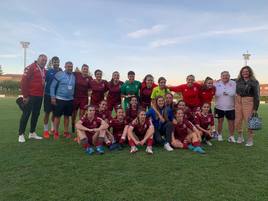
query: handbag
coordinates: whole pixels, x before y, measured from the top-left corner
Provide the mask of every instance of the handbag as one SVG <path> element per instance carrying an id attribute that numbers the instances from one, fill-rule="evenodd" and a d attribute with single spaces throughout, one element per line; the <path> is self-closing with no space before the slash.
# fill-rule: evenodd
<path id="1" fill-rule="evenodd" d="M 260 130 L 262 127 L 262 118 L 258 117 L 258 115 L 259 114 L 255 113 L 248 119 L 248 128 L 252 130 Z"/>

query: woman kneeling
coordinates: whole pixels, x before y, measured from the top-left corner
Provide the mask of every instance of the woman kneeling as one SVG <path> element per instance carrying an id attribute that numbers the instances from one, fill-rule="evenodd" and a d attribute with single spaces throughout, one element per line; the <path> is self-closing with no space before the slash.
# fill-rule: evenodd
<path id="1" fill-rule="evenodd" d="M 154 127 L 151 121 L 147 118 L 146 119 L 146 114 L 144 110 L 142 110 L 138 112 L 138 114 L 137 118 L 132 121 L 129 126 L 128 131 L 128 136 L 129 144 L 131 147 L 130 153 L 134 153 L 138 151 L 137 147 L 135 146 L 139 145 L 143 146 L 146 142 L 147 144 L 146 152 L 150 154 L 153 154 L 152 146 L 153 144 L 153 139 Z"/>

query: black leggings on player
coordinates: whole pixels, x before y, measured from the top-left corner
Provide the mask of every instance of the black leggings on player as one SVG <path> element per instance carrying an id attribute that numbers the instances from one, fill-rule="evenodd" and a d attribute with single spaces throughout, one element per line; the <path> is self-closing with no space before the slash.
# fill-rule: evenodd
<path id="1" fill-rule="evenodd" d="M 157 144 L 163 145 L 168 142 L 169 143 L 171 143 L 171 138 L 173 129 L 173 125 L 172 122 L 169 121 L 161 125 L 159 129 L 155 129 L 154 136 L 154 143 Z"/>
<path id="2" fill-rule="evenodd" d="M 30 131 L 31 133 L 35 131 L 38 119 L 40 112 L 43 97 L 41 96 L 31 96 L 29 97 L 29 101 L 24 107 L 23 112 L 20 119 L 19 131 L 19 135 L 20 135 L 24 134 L 27 124 L 28 120 L 31 114 L 31 118 Z"/>

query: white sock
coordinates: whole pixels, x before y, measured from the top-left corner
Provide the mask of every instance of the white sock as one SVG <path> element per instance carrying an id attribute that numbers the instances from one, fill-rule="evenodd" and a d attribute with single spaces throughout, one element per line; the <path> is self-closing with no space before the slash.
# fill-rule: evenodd
<path id="1" fill-rule="evenodd" d="M 54 130 L 54 125 L 52 120 L 51 123 L 51 130 Z"/>
<path id="2" fill-rule="evenodd" d="M 44 131 L 48 131 L 48 124 L 44 124 Z"/>

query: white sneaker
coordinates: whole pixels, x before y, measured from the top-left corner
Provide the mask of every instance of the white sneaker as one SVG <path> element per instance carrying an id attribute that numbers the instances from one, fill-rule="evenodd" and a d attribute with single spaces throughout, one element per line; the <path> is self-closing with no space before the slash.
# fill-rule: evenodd
<path id="1" fill-rule="evenodd" d="M 167 143 L 164 145 L 164 149 L 168 151 L 173 151 L 173 148 L 169 145 L 171 144 Z"/>
<path id="2" fill-rule="evenodd" d="M 130 153 L 134 153 L 138 151 L 137 147 L 135 146 L 131 146 L 131 148 Z"/>
<path id="3" fill-rule="evenodd" d="M 19 135 L 18 142 L 23 143 L 25 142 L 25 138 L 23 133 L 22 135 Z"/>
<path id="4" fill-rule="evenodd" d="M 248 140 L 246 144 L 245 145 L 246 147 L 250 147 L 253 146 L 253 140 Z"/>
<path id="5" fill-rule="evenodd" d="M 146 151 L 148 154 L 153 154 L 152 146 L 147 146 Z"/>
<path id="6" fill-rule="evenodd" d="M 223 139 L 222 134 L 219 134 L 218 137 L 218 141 L 223 141 Z"/>
<path id="7" fill-rule="evenodd" d="M 238 136 L 237 141 L 238 144 L 240 144 L 244 142 L 244 138 L 242 134 L 241 136 Z"/>
<path id="8" fill-rule="evenodd" d="M 236 141 L 234 137 L 235 136 L 229 136 L 228 140 L 227 141 L 231 143 L 236 143 Z"/>
<path id="9" fill-rule="evenodd" d="M 213 145 L 210 141 L 206 140 L 205 142 L 208 146 L 212 146 Z"/>
<path id="10" fill-rule="evenodd" d="M 39 140 L 43 139 L 43 138 L 39 136 L 34 132 L 33 133 L 29 133 L 29 139 L 35 139 Z"/>

